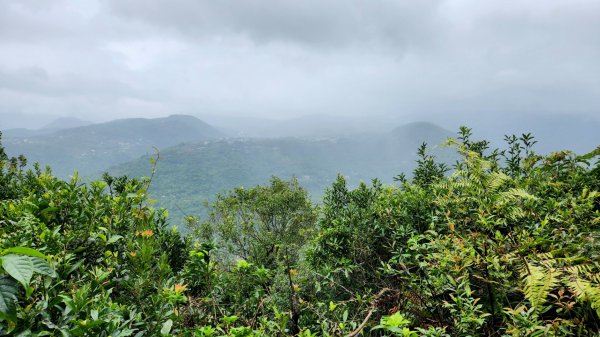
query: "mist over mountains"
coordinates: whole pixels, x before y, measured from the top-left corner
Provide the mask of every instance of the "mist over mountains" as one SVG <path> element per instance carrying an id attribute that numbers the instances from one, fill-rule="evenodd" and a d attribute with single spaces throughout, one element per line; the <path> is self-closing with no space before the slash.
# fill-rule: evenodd
<path id="1" fill-rule="evenodd" d="M 42 129 L 40 134 L 34 134 L 30 136 L 15 136 L 16 132 L 8 129 L 4 142 L 7 149 L 10 153 L 23 153 L 32 161 L 51 166 L 55 174 L 61 177 L 66 177 L 77 170 L 83 177 L 92 177 L 114 165 L 134 159 L 146 153 L 153 152 L 153 148 L 163 148 L 187 141 L 196 141 L 219 138 L 224 136 L 221 132 L 209 125 L 191 116 L 174 115 L 166 118 L 146 119 L 139 118 L 115 120 L 110 122 L 57 130 L 46 132 Z"/>
<path id="2" fill-rule="evenodd" d="M 172 115 L 168 117 L 150 119 L 132 118 L 94 124 L 76 119 L 59 119 L 40 129 L 3 129 L 3 142 L 9 154 L 25 154 L 30 161 L 51 166 L 56 175 L 67 178 L 76 171 L 85 179 L 99 178 L 102 172 L 133 177 L 148 176 L 151 172 L 150 158 L 155 155 L 155 149 L 159 151 L 160 157 L 151 190 L 159 205 L 168 208 L 177 220 L 185 214 L 199 214 L 203 212 L 202 204 L 216 195 L 239 186 L 250 187 L 267 182 L 273 175 L 288 179 L 295 176 L 316 201 L 339 173 L 344 175 L 352 185 L 376 178 L 389 183 L 396 174 L 404 173 L 409 174 L 414 167 L 417 147 L 424 142 L 429 144 L 431 151 L 443 161 L 451 163 L 453 159 L 440 144 L 456 134 L 456 129 L 450 130 L 430 122 L 392 122 L 379 119 L 343 118 L 327 115 L 312 115 L 286 120 L 208 116 L 202 119 L 188 115 Z M 518 120 L 506 120 L 493 124 L 473 121 L 475 137 L 491 140 L 494 146 L 503 147 L 503 136 L 512 130 L 516 133 L 532 132 L 539 142 L 535 149 L 540 152 L 562 149 L 573 149 L 580 152 L 590 151 L 600 143 L 599 131 L 600 125 L 595 119 L 557 116 L 549 116 L 544 119 L 531 115 Z"/>
<path id="3" fill-rule="evenodd" d="M 22 127 L 3 130 L 3 134 L 4 138 L 19 138 L 30 137 L 39 135 L 48 134 L 61 130 L 78 127 L 90 125 L 95 123 L 90 121 L 86 121 L 73 117 L 62 117 L 56 119 L 52 121 L 40 128 L 34 129 L 26 128 Z"/>
<path id="4" fill-rule="evenodd" d="M 332 183 L 338 174 L 344 175 L 351 185 L 377 178 L 389 183 L 395 175 L 412 170 L 416 157 L 416 148 L 423 142 L 439 144 L 453 133 L 429 123 L 415 123 L 399 127 L 387 133 L 337 138 L 232 138 L 213 141 L 180 144 L 161 151 L 160 158 L 151 191 L 161 205 L 177 212 L 180 217 L 181 212 L 195 214 L 202 212 L 201 206 L 203 201 L 212 199 L 215 195 L 240 186 L 248 188 L 268 182 L 272 175 L 287 179 L 296 177 L 302 186 L 306 188 L 315 200 L 319 198 L 326 187 Z M 148 175 L 150 171 L 149 156 L 144 156 L 134 161 L 118 165 L 109 171 L 116 175 L 128 174 L 134 176 Z"/>
<path id="5" fill-rule="evenodd" d="M 205 114 L 197 114 L 198 118 L 220 129 L 230 136 L 237 137 L 350 137 L 359 134 L 376 134 L 389 132 L 396 127 L 412 123 L 427 121 L 454 132 L 464 125 L 472 128 L 476 137 L 491 141 L 494 146 L 504 147 L 504 135 L 531 133 L 537 138 L 536 151 L 540 153 L 547 153 L 561 149 L 567 149 L 579 152 L 591 151 L 600 141 L 600 112 L 595 118 L 593 114 L 540 114 L 524 112 L 518 115 L 504 114 L 500 112 L 483 114 L 474 112 L 472 113 L 454 113 L 399 117 L 381 115 L 365 116 L 340 116 L 324 114 L 315 114 L 280 120 L 239 116 L 234 117 Z"/>

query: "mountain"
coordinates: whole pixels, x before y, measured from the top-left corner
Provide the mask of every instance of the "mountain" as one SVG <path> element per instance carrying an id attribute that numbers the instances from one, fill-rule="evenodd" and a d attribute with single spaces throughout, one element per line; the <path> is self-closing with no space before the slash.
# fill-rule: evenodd
<path id="1" fill-rule="evenodd" d="M 83 120 L 73 117 L 61 117 L 44 126 L 42 129 L 56 130 L 72 128 L 86 126 L 93 124 L 92 122 Z"/>
<path id="2" fill-rule="evenodd" d="M 14 138 L 21 138 L 30 137 L 53 133 L 59 130 L 85 126 L 92 124 L 92 122 L 86 121 L 73 117 L 62 117 L 52 121 L 41 128 L 37 129 L 19 128 L 6 129 L 2 131 L 3 133 L 3 139 Z"/>
<path id="3" fill-rule="evenodd" d="M 414 123 L 397 128 L 390 132 L 379 134 L 365 134 L 353 137 L 333 138 L 308 138 L 230 139 L 181 144 L 162 150 L 150 191 L 158 201 L 158 205 L 168 208 L 175 219 L 179 219 L 184 213 L 203 214 L 202 203 L 217 194 L 239 186 L 250 187 L 267 182 L 272 175 L 288 179 L 294 175 L 316 200 L 321 196 L 324 190 L 335 178 L 338 173 L 343 174 L 353 185 L 376 178 L 391 182 L 394 176 L 403 172 L 409 173 L 414 167 L 417 147 L 424 141 L 431 145 L 439 144 L 452 135 L 451 132 L 429 123 Z M 113 175 L 149 176 L 151 168 L 148 155 L 117 166 L 109 170 Z"/>
<path id="4" fill-rule="evenodd" d="M 361 122 L 360 120 L 348 117 L 333 116 L 325 114 L 313 114 L 290 119 L 277 121 L 270 125 L 266 125 L 262 128 L 257 129 L 260 133 L 272 137 L 341 137 L 368 132 L 371 128 L 367 128 L 367 123 Z"/>
<path id="5" fill-rule="evenodd" d="M 475 138 L 490 140 L 495 147 L 505 146 L 504 135 L 513 134 L 532 133 L 538 142 L 535 147 L 536 152 L 544 154 L 561 149 L 569 149 L 579 153 L 589 152 L 600 144 L 600 114 L 558 114 L 525 112 L 518 114 L 506 114 L 499 111 L 495 113 L 485 113 L 485 119 L 478 112 L 442 113 L 426 115 L 403 114 L 356 116 L 336 116 L 324 114 L 315 114 L 287 119 L 271 119 L 236 116 L 202 115 L 201 119 L 219 127 L 230 136 L 237 137 L 335 137 L 347 137 L 362 133 L 389 132 L 394 126 L 413 121 L 425 119 L 450 130 L 458 130 L 459 126 L 465 125 L 473 129 Z"/>
<path id="6" fill-rule="evenodd" d="M 20 138 L 37 136 L 52 133 L 56 131 L 52 129 L 37 129 L 17 128 L 2 130 L 2 139 L 6 141 L 7 139 L 12 138 Z"/>
<path id="7" fill-rule="evenodd" d="M 41 114 L 33 114 L 22 112 L 13 112 L 3 111 L 0 105 L 0 130 L 16 129 L 37 129 L 41 128 L 45 125 L 52 122 L 56 117 L 51 115 Z"/>
<path id="8" fill-rule="evenodd" d="M 391 123 L 386 119 L 380 116 L 337 116 L 326 114 L 313 114 L 297 117 L 285 119 L 276 119 L 260 118 L 244 116 L 228 116 L 210 115 L 198 115 L 198 117 L 221 129 L 229 135 L 233 137 L 258 137 L 263 138 L 296 137 L 303 138 L 326 137 L 345 137 L 357 134 L 366 133 L 371 133 L 391 130 Z"/>
<path id="9" fill-rule="evenodd" d="M 8 138 L 3 142 L 9 154 L 25 154 L 31 162 L 39 162 L 43 165 L 50 165 L 58 176 L 65 177 L 71 174 L 76 170 L 83 176 L 92 176 L 111 166 L 132 160 L 144 154 L 153 152 L 153 146 L 162 149 L 182 142 L 197 141 L 221 138 L 223 134 L 211 126 L 192 116 L 178 115 L 173 115 L 165 118 L 147 119 L 140 118 L 115 120 L 110 122 L 60 130 L 47 134 Z"/>

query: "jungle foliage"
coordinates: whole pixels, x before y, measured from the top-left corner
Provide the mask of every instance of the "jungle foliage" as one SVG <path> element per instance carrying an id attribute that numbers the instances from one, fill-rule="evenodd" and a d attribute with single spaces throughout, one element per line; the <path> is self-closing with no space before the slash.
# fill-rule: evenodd
<path id="1" fill-rule="evenodd" d="M 66 182 L 53 176 L 50 169 L 26 169 L 26 158 L 9 158 L 0 146 L 0 335 L 31 336 L 400 336 L 589 336 L 600 334 L 600 148 L 581 156 L 565 150 L 541 157 L 533 151 L 535 141 L 531 135 L 507 136 L 507 150 L 491 149 L 486 141 L 474 141 L 468 128 L 461 128 L 456 140 L 447 141 L 460 158 L 452 167 L 437 163 L 424 144 L 418 151 L 418 163 L 410 178 L 399 174 L 396 185 L 385 185 L 376 180 L 351 190 L 342 175 L 326 190 L 321 205 L 316 207 L 296 180 L 273 178 L 269 184 L 247 189 L 239 188 L 217 196 L 205 221 L 188 216 L 189 235 L 183 236 L 169 225 L 166 211 L 154 208 L 147 192 L 153 178 L 104 177 L 86 185 L 75 177 Z"/>

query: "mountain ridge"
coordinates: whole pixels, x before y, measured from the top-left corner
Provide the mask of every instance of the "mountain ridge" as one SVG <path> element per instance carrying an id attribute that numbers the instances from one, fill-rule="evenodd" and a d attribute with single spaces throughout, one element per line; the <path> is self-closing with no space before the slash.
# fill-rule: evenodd
<path id="1" fill-rule="evenodd" d="M 395 174 L 412 172 L 418 146 L 423 142 L 436 146 L 453 133 L 432 123 L 408 125 L 392 132 L 377 134 L 364 134 L 351 137 L 308 138 L 300 137 L 265 138 L 228 138 L 204 142 L 190 142 L 180 144 L 161 150 L 150 192 L 158 200 L 158 204 L 176 213 L 175 218 L 179 219 L 180 213 L 203 214 L 202 203 L 215 195 L 240 186 L 248 188 L 268 182 L 272 175 L 287 179 L 295 176 L 316 200 L 340 173 L 353 185 L 376 178 L 392 183 Z M 150 154 L 115 166 L 108 170 L 112 175 L 127 175 L 131 177 L 148 176 L 151 170 Z M 402 132 L 407 133 L 412 132 L 411 136 L 397 137 Z M 417 126 L 421 131 L 412 131 Z"/>
<path id="2" fill-rule="evenodd" d="M 50 133 L 21 137 L 9 137 L 4 142 L 8 152 L 12 154 L 26 154 L 30 161 L 52 166 L 56 175 L 65 177 L 77 170 L 84 176 L 91 176 L 111 166 L 134 159 L 147 153 L 153 152 L 154 147 L 163 148 L 187 141 L 197 141 L 221 138 L 225 135 L 213 127 L 192 116 L 172 115 L 172 116 L 153 119 L 138 118 L 130 119 L 123 119 L 54 131 Z"/>

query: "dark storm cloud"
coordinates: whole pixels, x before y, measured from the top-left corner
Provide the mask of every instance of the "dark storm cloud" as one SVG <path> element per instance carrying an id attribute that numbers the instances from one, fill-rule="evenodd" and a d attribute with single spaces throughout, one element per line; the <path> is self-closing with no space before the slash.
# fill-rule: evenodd
<path id="1" fill-rule="evenodd" d="M 524 111 L 538 113 L 575 113 L 598 116 L 600 101 L 600 2 L 579 0 L 495 1 L 374 1 L 178 0 L 44 1 L 0 1 L 0 113 L 71 115 L 95 121 L 128 116 L 157 116 L 181 112 L 283 117 L 317 113 L 344 115 L 429 116 L 465 113 L 484 118 L 499 114 L 516 116 Z"/>

